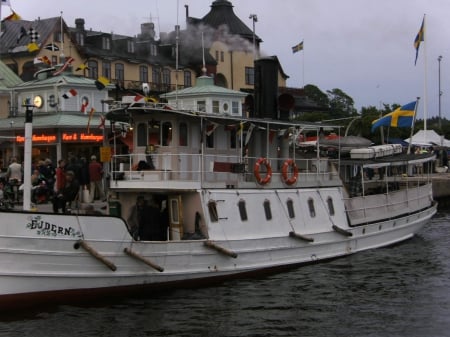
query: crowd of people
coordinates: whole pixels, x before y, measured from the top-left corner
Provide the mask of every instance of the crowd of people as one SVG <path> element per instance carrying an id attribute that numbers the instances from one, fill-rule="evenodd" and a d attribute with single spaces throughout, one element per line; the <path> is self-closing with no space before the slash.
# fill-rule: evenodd
<path id="1" fill-rule="evenodd" d="M 56 167 L 50 159 L 40 160 L 33 164 L 31 172 L 31 202 L 35 204 L 52 202 L 53 206 L 53 211 L 56 213 L 60 212 L 65 213 L 67 209 L 67 205 L 77 200 L 92 203 L 97 199 L 101 201 L 106 201 L 106 195 L 103 185 L 103 179 L 104 173 L 102 163 L 98 162 L 96 155 L 91 155 L 89 163 L 86 157 L 77 158 L 74 154 L 69 154 L 68 159 L 59 159 Z M 4 198 L 11 198 L 13 203 L 19 203 L 20 193 L 24 173 L 23 164 L 19 163 L 16 157 L 12 157 L 5 174 L 2 178 L 0 186 L 0 194 Z M 89 196 L 83 200 L 83 195 Z"/>

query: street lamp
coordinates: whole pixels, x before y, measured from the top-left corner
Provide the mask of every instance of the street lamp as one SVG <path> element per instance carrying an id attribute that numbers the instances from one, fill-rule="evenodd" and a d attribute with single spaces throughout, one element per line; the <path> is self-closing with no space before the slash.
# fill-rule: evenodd
<path id="1" fill-rule="evenodd" d="M 437 60 L 438 60 L 438 93 L 439 91 L 438 102 L 439 120 L 439 129 L 442 133 L 441 116 L 441 98 L 442 94 L 441 87 L 441 61 L 443 57 L 440 55 Z"/>
<path id="2" fill-rule="evenodd" d="M 256 41 L 255 28 L 255 24 L 258 20 L 257 15 L 255 14 L 250 14 L 249 19 L 252 19 L 253 23 L 253 51 L 254 59 L 256 59 Z"/>

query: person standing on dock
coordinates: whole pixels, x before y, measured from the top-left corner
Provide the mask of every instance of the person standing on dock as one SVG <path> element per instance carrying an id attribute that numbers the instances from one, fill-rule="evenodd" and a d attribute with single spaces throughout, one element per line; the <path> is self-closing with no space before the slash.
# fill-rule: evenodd
<path id="1" fill-rule="evenodd" d="M 91 161 L 89 165 L 90 192 L 90 203 L 94 202 L 96 194 L 97 193 L 100 200 L 105 201 L 105 194 L 103 190 L 102 182 L 103 174 L 103 167 L 101 163 L 97 162 L 97 159 L 95 155 L 91 155 Z"/>

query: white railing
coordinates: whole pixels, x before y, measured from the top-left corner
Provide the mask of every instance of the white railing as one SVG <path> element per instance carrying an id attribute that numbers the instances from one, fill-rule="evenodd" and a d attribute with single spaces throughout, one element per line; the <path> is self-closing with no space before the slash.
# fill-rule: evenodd
<path id="1" fill-rule="evenodd" d="M 200 182 L 204 184 L 212 184 L 217 183 L 224 185 L 239 186 L 246 183 L 256 183 L 254 168 L 258 158 L 254 157 L 246 157 L 240 158 L 236 156 L 217 154 L 165 153 L 154 153 L 150 154 L 140 153 L 139 154 L 117 155 L 112 157 L 111 170 L 111 180 L 117 180 L 134 181 L 138 180 L 149 181 L 158 181 L 162 180 Z M 298 169 L 297 183 L 291 186 L 295 186 L 303 182 L 312 182 L 320 180 L 329 180 L 337 177 L 337 172 L 332 169 L 327 158 L 301 159 L 296 158 L 295 162 Z M 265 185 L 272 188 L 276 183 L 283 187 L 282 172 L 283 163 L 289 158 L 269 158 L 268 160 L 272 173 L 271 182 Z M 261 176 L 265 176 L 268 168 L 262 164 L 259 168 Z M 289 177 L 294 174 L 289 170 Z"/>

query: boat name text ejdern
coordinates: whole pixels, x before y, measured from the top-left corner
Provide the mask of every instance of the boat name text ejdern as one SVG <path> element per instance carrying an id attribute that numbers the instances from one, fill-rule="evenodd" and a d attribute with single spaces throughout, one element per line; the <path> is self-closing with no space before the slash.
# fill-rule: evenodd
<path id="1" fill-rule="evenodd" d="M 32 216 L 30 223 L 27 224 L 26 227 L 31 230 L 36 230 L 36 235 L 49 236 L 66 236 L 78 238 L 83 237 L 80 231 L 72 227 L 65 227 L 57 225 L 44 221 L 41 216 Z"/>

